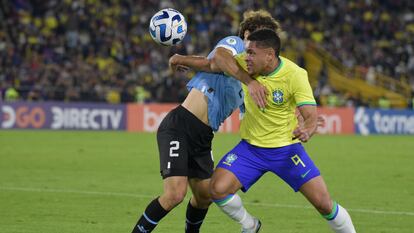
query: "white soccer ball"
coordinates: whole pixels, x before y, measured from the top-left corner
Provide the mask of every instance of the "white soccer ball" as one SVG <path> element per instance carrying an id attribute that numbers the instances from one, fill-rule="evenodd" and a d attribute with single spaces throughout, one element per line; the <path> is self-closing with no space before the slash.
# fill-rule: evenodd
<path id="1" fill-rule="evenodd" d="M 175 45 L 179 44 L 185 36 L 187 31 L 187 24 L 185 19 L 183 15 L 178 11 L 171 8 L 166 8 L 168 9 L 163 9 L 154 14 L 150 21 L 149 30 L 150 34 L 154 41 L 160 44 L 168 46 Z"/>

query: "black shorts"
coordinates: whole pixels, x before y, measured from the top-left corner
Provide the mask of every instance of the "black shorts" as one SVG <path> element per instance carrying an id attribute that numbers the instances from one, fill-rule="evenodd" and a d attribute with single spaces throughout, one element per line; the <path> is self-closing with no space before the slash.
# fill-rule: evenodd
<path id="1" fill-rule="evenodd" d="M 186 176 L 190 178 L 194 178 L 207 179 L 211 177 L 213 172 L 214 166 L 211 150 L 211 145 L 213 137 L 213 133 L 212 128 L 205 124 L 185 108 L 180 105 L 167 114 L 159 126 L 157 133 L 157 137 L 160 159 L 160 171 L 163 178 L 174 176 Z"/>

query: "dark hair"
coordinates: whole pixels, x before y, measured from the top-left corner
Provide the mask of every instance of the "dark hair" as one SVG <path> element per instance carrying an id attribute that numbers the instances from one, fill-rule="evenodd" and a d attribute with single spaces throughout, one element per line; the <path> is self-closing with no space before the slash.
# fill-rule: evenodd
<path id="1" fill-rule="evenodd" d="M 279 56 L 280 51 L 281 43 L 280 39 L 278 35 L 274 30 L 266 29 L 259 29 L 250 34 L 247 39 L 250 41 L 252 41 L 256 42 L 257 47 L 264 48 L 273 48 L 276 56 Z"/>
<path id="2" fill-rule="evenodd" d="M 259 29 L 265 28 L 273 30 L 278 33 L 280 33 L 281 29 L 279 22 L 274 19 L 268 11 L 261 9 L 262 10 L 255 11 L 249 10 L 251 11 L 246 11 L 243 15 L 243 20 L 240 24 L 239 37 L 244 40 L 244 35 L 245 31 L 249 31 L 251 33 Z"/>

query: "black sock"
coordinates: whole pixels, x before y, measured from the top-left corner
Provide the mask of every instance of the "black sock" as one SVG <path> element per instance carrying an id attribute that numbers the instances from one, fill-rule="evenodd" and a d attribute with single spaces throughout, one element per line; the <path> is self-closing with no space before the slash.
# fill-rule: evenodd
<path id="1" fill-rule="evenodd" d="M 167 211 L 159 204 L 158 197 L 152 201 L 147 207 L 145 211 L 138 221 L 133 230 L 132 233 L 147 233 L 152 232 L 152 231 L 163 217 L 168 214 L 169 211 Z"/>
<path id="2" fill-rule="evenodd" d="M 208 210 L 208 208 L 206 209 L 199 209 L 192 206 L 190 202 L 189 202 L 187 206 L 186 217 L 186 225 L 185 232 L 188 233 L 199 233 L 200 228 L 204 220 Z"/>

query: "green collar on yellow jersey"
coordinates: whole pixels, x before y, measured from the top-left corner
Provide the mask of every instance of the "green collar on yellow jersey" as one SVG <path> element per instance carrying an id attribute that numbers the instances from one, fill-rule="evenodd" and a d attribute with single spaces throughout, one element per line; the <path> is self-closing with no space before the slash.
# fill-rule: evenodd
<path id="1" fill-rule="evenodd" d="M 274 75 L 282 68 L 283 64 L 283 60 L 279 57 L 278 56 L 279 64 L 274 71 L 264 77 L 269 77 Z"/>

